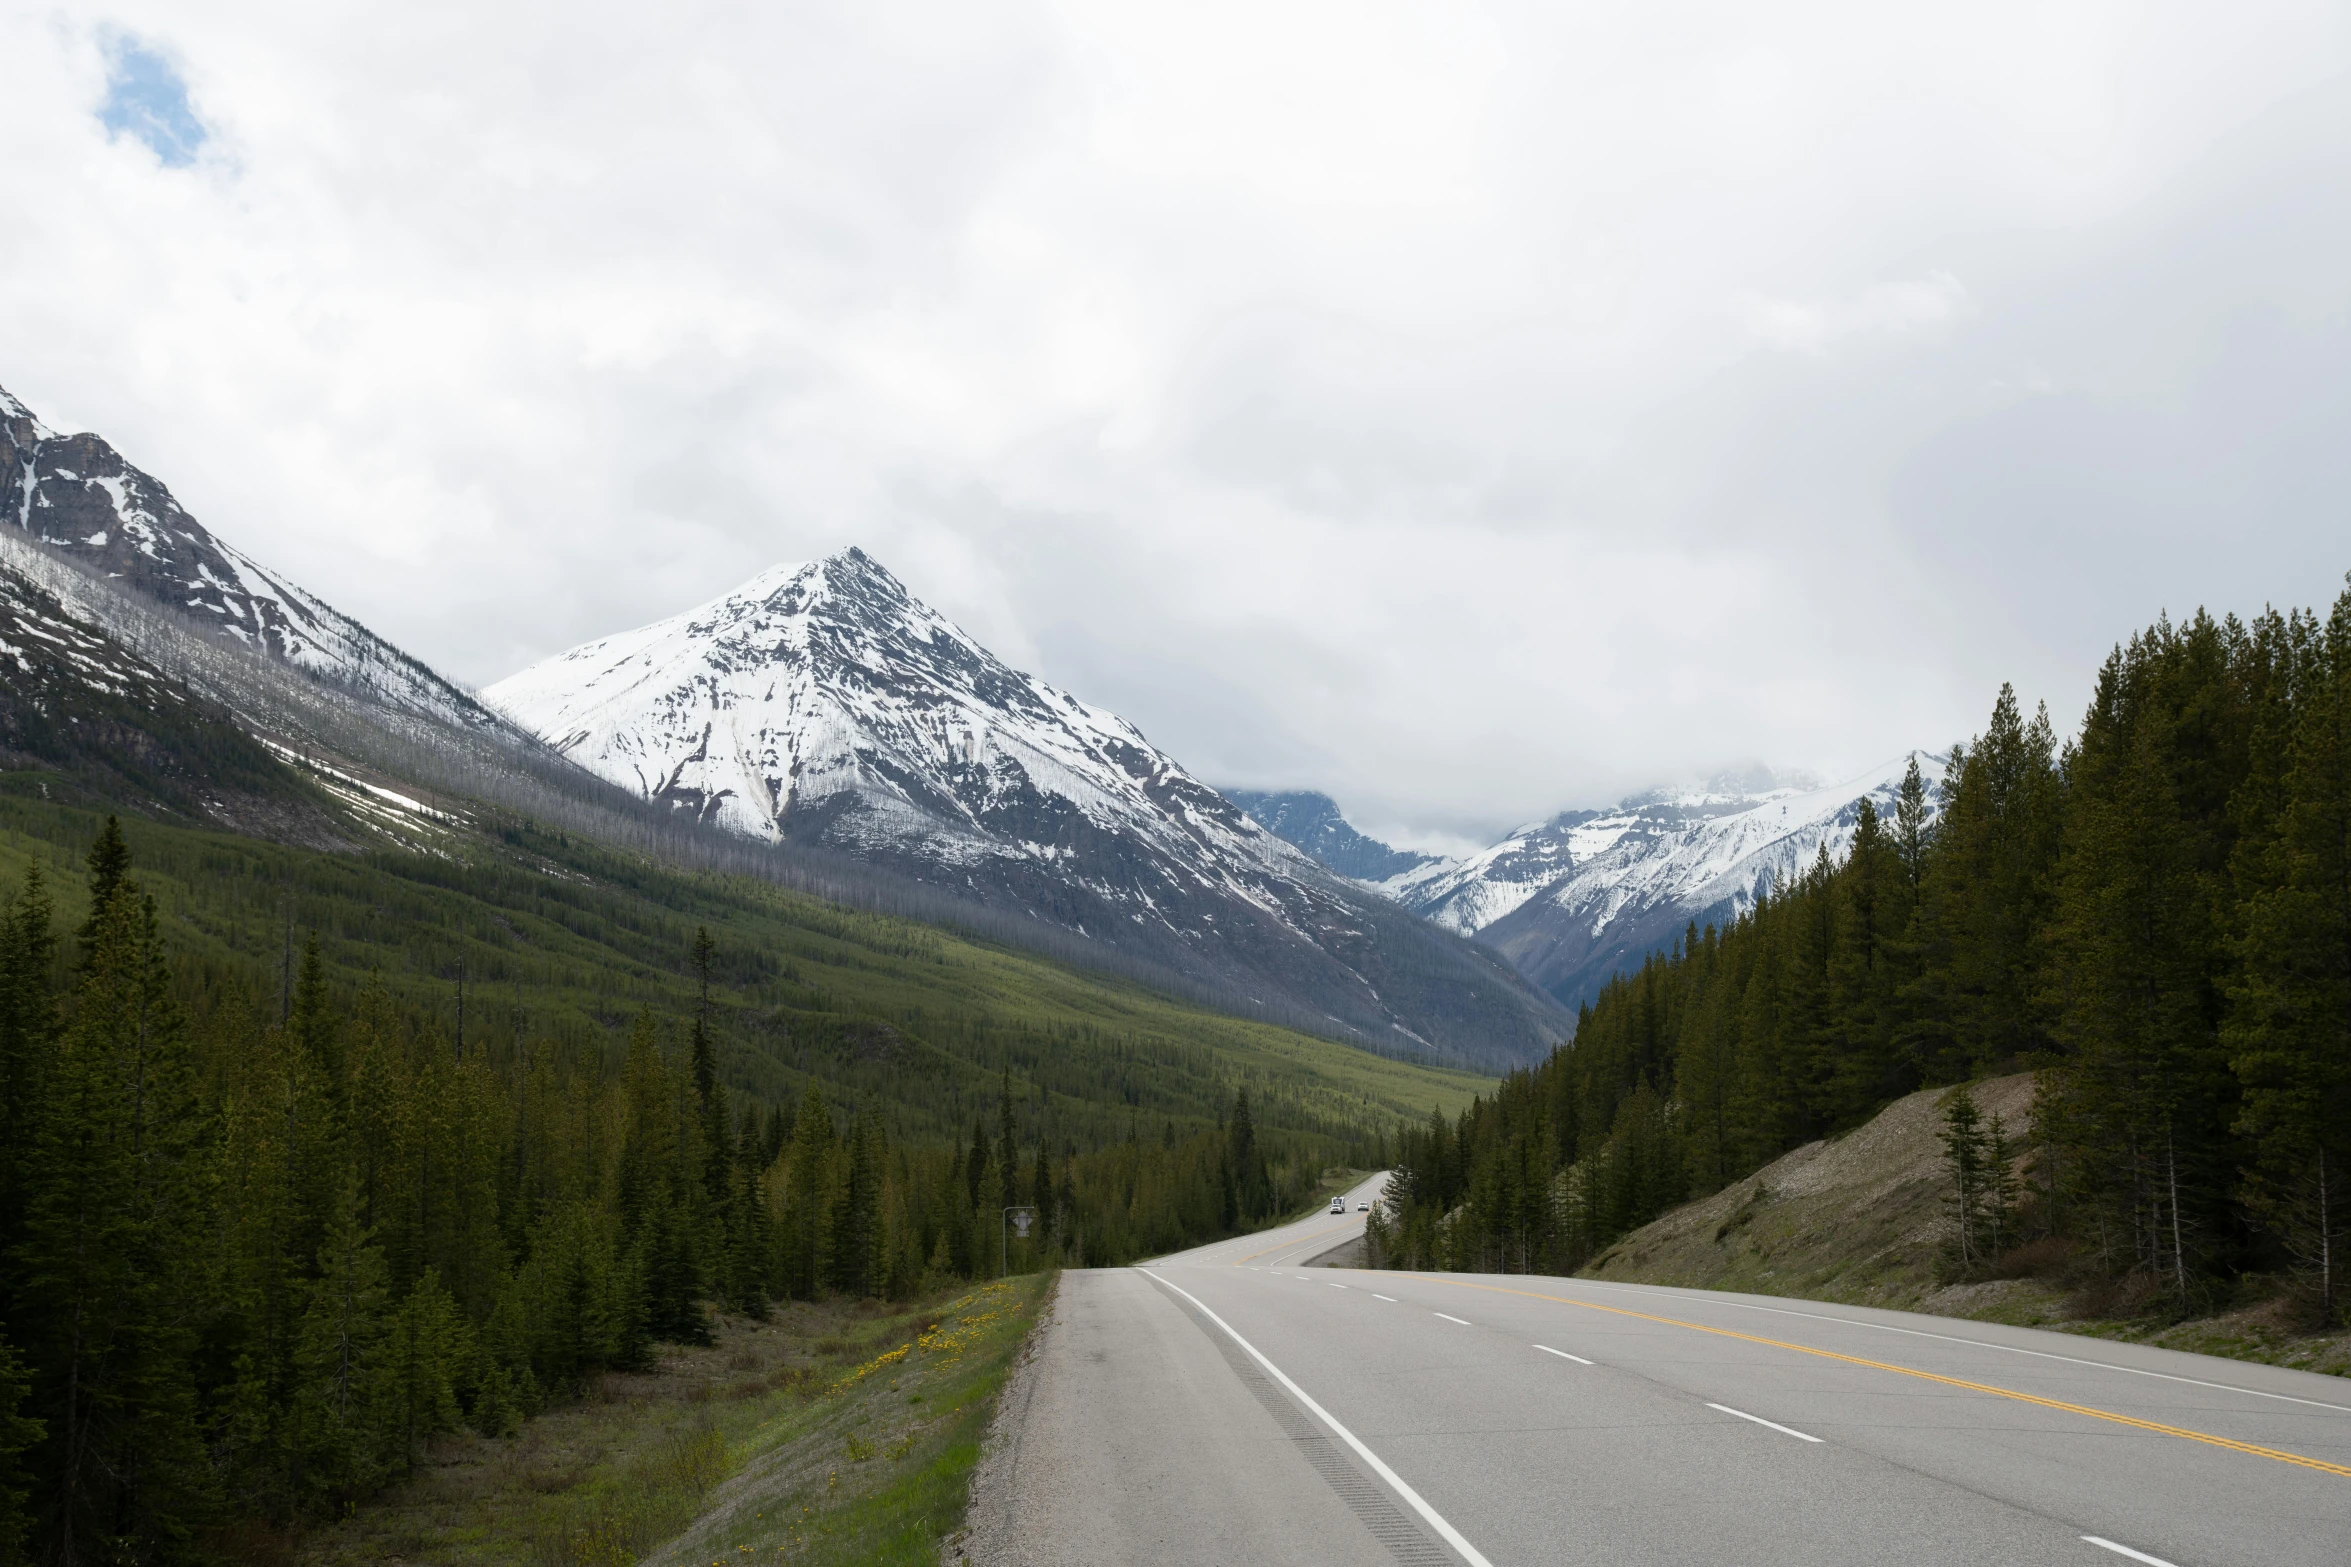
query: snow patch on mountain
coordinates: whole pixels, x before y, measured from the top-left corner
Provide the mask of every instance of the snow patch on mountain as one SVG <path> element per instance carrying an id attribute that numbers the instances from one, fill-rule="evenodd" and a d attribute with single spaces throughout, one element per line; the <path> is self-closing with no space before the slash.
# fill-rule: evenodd
<path id="1" fill-rule="evenodd" d="M 1890 816 L 1914 755 L 1933 804 L 1943 768 L 1939 757 L 1911 752 L 1836 785 L 1775 783 L 1750 794 L 1717 787 L 1655 792 L 1629 799 L 1613 809 L 1574 811 L 1519 829 L 1478 854 L 1422 866 L 1375 884 L 1375 889 L 1457 933 L 1476 937 L 1504 951 L 1529 978 L 1572 1006 L 1610 974 L 1668 943 L 1689 921 L 1724 923 L 1746 911 L 1775 878 L 1792 879 L 1825 848 L 1833 862 L 1848 853 L 1865 796 L 1882 816 Z"/>
<path id="2" fill-rule="evenodd" d="M 1055 861 L 1074 851 L 1064 816 L 1142 838 L 1235 894 L 1272 909 L 1262 878 L 1296 874 L 1307 860 L 1191 777 L 1126 721 L 1003 663 L 854 548 L 818 562 L 778 566 L 688 612 L 570 650 L 486 688 L 484 699 L 577 762 L 651 800 L 665 801 L 736 832 L 779 841 L 797 819 L 830 809 L 835 842 L 907 848 L 958 865 L 1010 852 Z"/>
<path id="3" fill-rule="evenodd" d="M 213 535 L 182 508 L 164 484 L 129 463 L 95 434 L 58 435 L 36 418 L 22 402 L 0 389 L 0 517 L 81 568 L 192 618 L 238 644 L 391 707 L 474 731 L 503 727 L 485 708 L 451 682 L 317 597 Z"/>

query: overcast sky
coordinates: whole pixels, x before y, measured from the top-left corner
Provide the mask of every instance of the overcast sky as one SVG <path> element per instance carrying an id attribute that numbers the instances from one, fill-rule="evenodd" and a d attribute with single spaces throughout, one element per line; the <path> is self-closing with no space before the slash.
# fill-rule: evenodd
<path id="1" fill-rule="evenodd" d="M 2072 723 L 2102 651 L 2159 612 L 2331 601 L 2351 554 L 2351 18 L 2314 4 L 1288 4 L 443 4 L 0 4 L 0 381 L 55 426 L 103 432 L 218 532 L 465 682 L 486 683 L 556 650 L 702 601 L 767 565 L 860 544 L 1002 655 L 1123 714 L 1212 782 L 1326 788 L 1366 827 L 1433 844 L 1748 759 L 1835 776 L 1979 729 L 2002 679 Z"/>

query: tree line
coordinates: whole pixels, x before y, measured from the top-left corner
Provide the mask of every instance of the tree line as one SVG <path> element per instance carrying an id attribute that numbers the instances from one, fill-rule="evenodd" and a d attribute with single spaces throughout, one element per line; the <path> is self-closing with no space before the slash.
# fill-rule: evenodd
<path id="1" fill-rule="evenodd" d="M 1452 1119 L 1438 1116 L 1403 1139 L 1393 1205 L 1378 1235 L 1386 1257 L 1411 1266 L 1571 1270 L 1668 1207 L 1724 1186 L 1794 1146 L 1854 1126 L 1906 1092 L 2023 1068 L 2039 1071 L 2035 1120 L 2021 1153 L 2031 1174 L 2008 1241 L 2054 1242 L 2092 1276 L 2133 1281 L 2187 1309 L 2248 1272 L 2292 1275 L 2319 1321 L 2341 1318 L 2351 1170 L 2351 591 L 2328 612 L 2160 621 L 2112 651 L 2074 738 L 2060 745 L 2044 709 L 2029 718 L 2004 686 L 1982 735 L 1954 748 L 1932 792 L 1914 762 L 1889 816 L 1856 801 L 1850 853 L 1767 888 L 1727 927 L 1690 927 L 1673 948 L 1614 981 L 1581 1012 L 1573 1042 Z"/>
<path id="2" fill-rule="evenodd" d="M 1338 1147 L 1322 1136 L 1257 1132 L 1243 1092 L 1214 1129 L 1129 1119 L 1126 1139 L 1079 1144 L 1017 1108 L 1007 1070 L 994 1114 L 954 1141 L 915 1145 L 892 1136 L 880 1104 L 831 1105 L 812 1082 L 796 1101 L 765 1103 L 728 1094 L 710 996 L 713 941 L 699 930 L 692 955 L 700 996 L 685 1019 L 638 1012 L 618 1053 L 522 1036 L 485 1046 L 373 981 L 346 995 L 329 985 L 315 937 L 282 977 L 217 964 L 181 971 L 112 817 L 88 854 L 89 916 L 63 934 L 37 861 L 0 914 L 0 1562 L 201 1561 L 233 1519 L 329 1515 L 410 1470 L 430 1437 L 461 1426 L 498 1435 L 609 1371 L 647 1366 L 658 1342 L 707 1342 L 714 1308 L 763 1316 L 774 1301 L 832 1294 L 891 1296 L 1053 1263 L 1109 1264 L 1231 1233 L 1297 1205 Z M 1035 1209 L 1028 1239 L 1009 1238 L 1003 1210 Z"/>

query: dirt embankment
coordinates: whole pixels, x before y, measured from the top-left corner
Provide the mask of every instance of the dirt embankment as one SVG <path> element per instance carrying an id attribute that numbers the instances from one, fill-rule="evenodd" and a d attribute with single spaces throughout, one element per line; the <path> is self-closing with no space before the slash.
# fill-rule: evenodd
<path id="1" fill-rule="evenodd" d="M 1948 1235 L 1940 1107 L 1948 1088 L 1907 1095 L 1846 1136 L 1802 1146 L 1718 1193 L 1679 1208 L 1623 1238 L 1583 1269 L 1583 1277 L 1808 1298 L 2042 1327 L 2351 1376 L 2351 1330 L 2309 1331 L 2276 1280 L 2247 1278 L 2233 1299 L 2207 1315 L 2181 1317 L 2161 1291 L 2131 1293 L 2070 1272 L 2060 1247 L 2040 1257 L 2040 1276 L 1943 1283 L 1936 1262 Z M 2030 1131 L 2034 1081 L 2030 1073 L 1975 1084 L 1976 1103 L 2021 1143 Z"/>
<path id="2" fill-rule="evenodd" d="M 1940 1106 L 1949 1089 L 1928 1089 L 1906 1096 L 1850 1134 L 1800 1147 L 1718 1193 L 1680 1208 L 1625 1237 L 1583 1270 L 1588 1277 L 1785 1295 L 1898 1308 L 1958 1313 L 1967 1310 L 1966 1297 L 1984 1286 L 1938 1287 L 1933 1263 L 1947 1233 Z M 1975 1098 L 1987 1117 L 1996 1113 L 2019 1141 L 2029 1129 L 2033 1095 L 2032 1074 L 2016 1074 L 1975 1085 Z"/>

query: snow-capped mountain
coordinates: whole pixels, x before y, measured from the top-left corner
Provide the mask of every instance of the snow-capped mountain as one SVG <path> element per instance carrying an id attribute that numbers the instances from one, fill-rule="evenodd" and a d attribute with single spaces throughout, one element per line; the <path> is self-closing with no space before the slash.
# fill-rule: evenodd
<path id="1" fill-rule="evenodd" d="M 1573 811 L 1521 829 L 1476 855 L 1424 865 L 1377 883 L 1378 890 L 1417 913 L 1502 952 L 1531 980 L 1570 1007 L 1589 997 L 1611 976 L 1667 945 L 1692 921 L 1722 924 L 1752 905 L 1758 891 L 1807 867 L 1824 846 L 1838 860 L 1850 849 L 1862 797 L 1889 816 L 1914 754 L 1933 801 L 1942 761 L 1923 752 L 1906 754 L 1860 776 L 1829 787 L 1764 779 L 1725 779 L 1688 791 L 1661 791 L 1629 799 L 1611 811 Z"/>
<path id="2" fill-rule="evenodd" d="M 229 639 L 378 704 L 469 730 L 502 727 L 478 702 L 420 662 L 296 585 L 216 537 L 183 510 L 163 484 L 132 465 L 96 434 L 61 435 L 47 428 L 20 402 L 0 388 L 0 520 L 117 586 L 209 625 Z"/>
<path id="3" fill-rule="evenodd" d="M 999 661 L 858 549 L 809 564 L 779 566 L 688 612 L 557 655 L 486 689 L 484 700 L 582 766 L 638 794 L 746 836 L 833 848 L 993 903 L 1015 903 L 1052 922 L 1248 994 L 1280 993 L 1373 1036 L 1487 1064 L 1526 1058 L 1559 1031 L 1559 1016 L 1498 963 L 1385 907 L 1273 834 L 1150 743 L 1131 723 Z"/>

